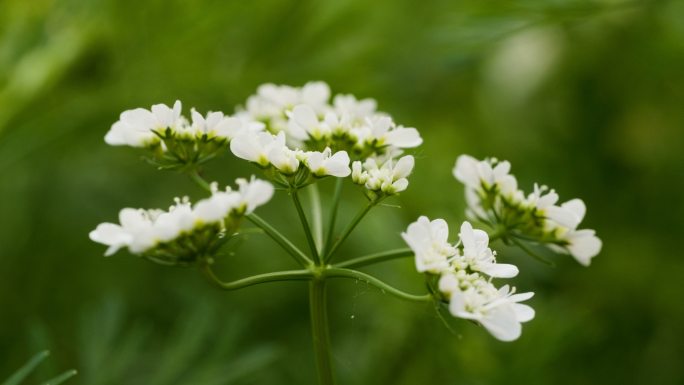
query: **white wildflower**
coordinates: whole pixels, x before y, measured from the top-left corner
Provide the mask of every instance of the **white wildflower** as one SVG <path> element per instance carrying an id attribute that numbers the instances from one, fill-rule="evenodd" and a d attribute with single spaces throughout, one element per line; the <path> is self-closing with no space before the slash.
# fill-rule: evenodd
<path id="1" fill-rule="evenodd" d="M 339 151 L 334 154 L 333 155 L 329 147 L 322 152 L 310 152 L 306 153 L 306 162 L 307 166 L 314 175 L 319 176 L 324 176 L 328 175 L 338 177 L 347 177 L 352 173 L 349 165 L 350 159 L 346 151 Z"/>
<path id="2" fill-rule="evenodd" d="M 448 224 L 442 219 L 437 219 L 430 221 L 426 216 L 421 216 L 417 221 L 410 224 L 405 232 L 401 234 L 403 238 L 415 254 L 415 261 L 416 267 L 419 272 L 428 272 L 437 274 L 448 269 L 449 265 L 448 258 L 456 254 L 456 249 L 448 243 Z"/>

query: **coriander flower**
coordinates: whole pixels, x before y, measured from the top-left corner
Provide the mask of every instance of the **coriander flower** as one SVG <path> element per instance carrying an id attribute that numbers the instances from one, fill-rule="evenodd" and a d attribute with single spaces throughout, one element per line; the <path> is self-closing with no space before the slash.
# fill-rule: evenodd
<path id="1" fill-rule="evenodd" d="M 521 335 L 522 328 L 520 324 L 534 319 L 535 313 L 530 306 L 518 303 L 529 299 L 535 294 L 531 292 L 516 294 L 507 284 L 497 290 L 490 282 L 478 287 L 472 287 L 465 290 L 452 292 L 450 297 L 449 310 L 454 316 L 475 321 L 479 323 L 496 338 L 502 341 L 514 341 Z"/>
<path id="2" fill-rule="evenodd" d="M 389 195 L 393 195 L 405 190 L 408 186 L 408 177 L 413 169 L 415 161 L 412 155 L 406 155 L 394 163 L 392 158 L 385 161 L 379 166 L 375 158 L 368 158 L 365 162 L 355 161 L 352 165 L 352 178 L 355 184 L 363 184 L 369 191 L 380 192 Z"/>
<path id="3" fill-rule="evenodd" d="M 233 139 L 230 143 L 230 148 L 233 154 L 239 158 L 253 162 L 263 167 L 269 166 L 270 162 L 269 155 L 274 150 L 279 151 L 285 147 L 285 134 L 282 132 L 276 135 L 266 132 L 260 132 L 258 133 L 245 133 Z"/>
<path id="4" fill-rule="evenodd" d="M 183 121 L 180 115 L 181 111 L 181 101 L 176 101 L 172 109 L 164 104 L 157 104 L 152 106 L 150 110 L 139 108 L 122 112 L 118 121 L 114 123 L 108 132 L 105 137 L 105 142 L 110 145 L 116 146 L 121 145 L 126 145 L 134 147 L 146 147 L 154 145 L 158 143 L 159 139 L 155 133 L 155 131 L 173 128 L 180 125 Z"/>
<path id="5" fill-rule="evenodd" d="M 89 234 L 91 240 L 109 246 L 104 255 L 108 256 L 125 247 L 132 253 L 160 263 L 186 265 L 194 262 L 201 258 L 210 257 L 220 245 L 224 235 L 231 235 L 237 228 L 240 219 L 271 199 L 273 192 L 273 187 L 270 183 L 252 178 L 251 180 L 239 179 L 235 182 L 240 186 L 236 192 L 228 187 L 223 192 L 214 188 L 211 197 L 199 201 L 192 206 L 187 198 L 176 199 L 176 204 L 171 206 L 168 211 L 156 209 L 148 210 L 128 208 L 122 209 L 119 214 L 119 224 L 103 223 Z"/>
<path id="6" fill-rule="evenodd" d="M 421 216 L 417 221 L 410 224 L 405 232 L 401 234 L 403 238 L 415 254 L 415 261 L 417 272 L 428 272 L 437 274 L 449 268 L 448 258 L 456 254 L 456 249 L 448 243 L 448 224 L 442 219 L 438 219 L 431 221 L 426 216 Z"/>
<path id="7" fill-rule="evenodd" d="M 466 155 L 460 155 L 457 160 L 453 172 L 455 178 L 464 184 L 469 216 L 486 223 L 493 228 L 504 229 L 504 237 L 517 238 L 526 242 L 530 241 L 543 244 L 555 251 L 571 254 L 577 261 L 586 266 L 600 251 L 602 243 L 593 230 L 576 230 L 586 214 L 586 205 L 579 199 L 574 199 L 558 205 L 559 197 L 555 190 L 535 184 L 532 192 L 527 195 L 517 187 L 517 182 L 514 176 L 510 174 L 510 162 L 491 159 L 481 161 Z"/>
<path id="8" fill-rule="evenodd" d="M 465 221 L 461 227 L 459 236 L 463 246 L 463 259 L 472 270 L 481 272 L 495 278 L 510 278 L 515 277 L 518 273 L 518 269 L 515 265 L 509 264 L 502 264 L 496 263 L 495 254 L 488 246 L 489 241 L 489 237 L 487 233 L 478 229 L 474 229 L 469 222 Z"/>
<path id="9" fill-rule="evenodd" d="M 328 175 L 338 177 L 346 177 L 351 174 L 351 170 L 349 166 L 350 160 L 349 156 L 346 151 L 339 151 L 334 154 L 333 155 L 330 148 L 326 148 L 323 152 L 306 152 L 306 165 L 313 174 L 320 177 Z"/>
<path id="10" fill-rule="evenodd" d="M 439 300 L 447 301 L 451 314 L 457 317 L 476 321 L 488 330 L 494 337 L 503 341 L 511 341 L 517 339 L 521 332 L 521 323 L 531 320 L 534 316 L 534 311 L 531 307 L 517 303 L 530 298 L 534 293 L 514 294 L 507 284 L 498 290 L 491 282 L 492 278 L 509 278 L 517 275 L 518 271 L 516 266 L 508 264 L 496 264 L 495 254 L 488 246 L 489 238 L 486 232 L 473 228 L 469 222 L 464 222 L 461 226 L 459 243 L 454 246 L 448 243 L 448 224 L 442 219 L 430 220 L 423 216 L 409 226 L 402 236 L 415 255 L 416 270 L 440 276 L 436 281 Z M 462 252 L 457 248 L 460 244 Z"/>

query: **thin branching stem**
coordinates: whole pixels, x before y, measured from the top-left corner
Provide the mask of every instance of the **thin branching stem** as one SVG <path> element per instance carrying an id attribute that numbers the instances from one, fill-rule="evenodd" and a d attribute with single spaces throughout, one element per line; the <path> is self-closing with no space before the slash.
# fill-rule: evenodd
<path id="1" fill-rule="evenodd" d="M 260 228 L 289 254 L 303 267 L 307 267 L 313 264 L 312 260 L 310 259 L 289 240 L 266 221 L 254 213 L 252 213 L 246 216 L 250 221 Z"/>
<path id="2" fill-rule="evenodd" d="M 417 295 L 407 293 L 392 286 L 384 282 L 377 278 L 365 273 L 351 269 L 330 267 L 324 270 L 324 277 L 329 278 L 346 278 L 355 280 L 365 282 L 379 289 L 384 293 L 388 293 L 393 295 L 396 297 L 404 300 L 422 302 L 430 302 L 434 299 L 431 294 Z"/>
<path id="3" fill-rule="evenodd" d="M 223 282 L 214 273 L 209 264 L 206 264 L 201 267 L 202 271 L 207 278 L 218 287 L 224 290 L 236 290 L 263 283 L 271 282 L 290 281 L 307 281 L 313 279 L 313 273 L 308 270 L 300 270 L 280 271 L 260 274 L 244 278 L 229 282 Z"/>
<path id="4" fill-rule="evenodd" d="M 324 260 L 327 263 L 329 263 L 337 250 L 341 245 L 353 231 L 359 223 L 370 210 L 374 206 L 379 202 L 376 200 L 371 200 L 362 210 L 358 212 L 339 237 L 330 249 L 330 251 L 325 255 Z"/>
<path id="5" fill-rule="evenodd" d="M 323 256 L 327 256 L 328 251 L 332 245 L 333 236 L 335 227 L 340 200 L 343 183 L 344 178 L 337 178 L 335 186 L 328 224 L 327 229 L 327 233 L 325 239 L 325 244 L 321 253 Z"/>
<path id="6" fill-rule="evenodd" d="M 520 241 L 514 236 L 512 237 L 508 237 L 515 245 L 519 247 L 529 255 L 539 261 L 552 267 L 555 267 L 555 263 L 542 256 L 533 250 L 528 246 L 524 243 Z"/>
<path id="7" fill-rule="evenodd" d="M 318 184 L 314 183 L 309 189 L 310 195 L 310 202 L 312 217 L 312 231 L 314 236 L 314 240 L 316 245 L 316 249 L 319 250 L 321 255 L 324 253 L 322 252 L 324 239 L 323 238 L 323 221 L 321 203 L 320 194 Z"/>
<path id="8" fill-rule="evenodd" d="M 321 265 L 321 259 L 317 250 L 316 246 L 310 226 L 307 218 L 298 195 L 298 189 L 292 189 L 290 193 L 295 206 L 304 231 L 311 254 L 314 261 L 317 265 Z"/>
<path id="9" fill-rule="evenodd" d="M 197 169 L 198 168 L 193 168 L 192 170 L 188 172 L 188 174 L 193 181 L 200 187 L 204 190 L 210 193 L 212 192 L 210 184 L 200 175 Z"/>
<path id="10" fill-rule="evenodd" d="M 400 258 L 411 257 L 416 254 L 409 248 L 403 248 L 371 254 L 346 261 L 341 262 L 335 265 L 335 267 L 346 268 L 357 268 Z"/>

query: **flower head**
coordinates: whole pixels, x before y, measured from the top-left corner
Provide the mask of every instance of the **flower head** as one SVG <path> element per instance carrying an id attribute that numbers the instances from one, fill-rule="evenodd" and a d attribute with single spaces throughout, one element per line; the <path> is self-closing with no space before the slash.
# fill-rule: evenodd
<path id="1" fill-rule="evenodd" d="M 154 209 L 150 210 L 127 208 L 122 209 L 119 214 L 119 224 L 103 223 L 90 233 L 90 240 L 109 246 L 104 255 L 110 256 L 122 248 L 127 248 L 132 253 L 164 264 L 190 264 L 201 258 L 209 257 L 220 244 L 220 239 L 226 234 L 230 235 L 236 230 L 240 219 L 268 201 L 273 194 L 273 187 L 270 183 L 253 178 L 248 181 L 244 179 L 237 179 L 239 189 L 235 191 L 227 187 L 225 191 L 214 190 L 211 197 L 199 201 L 192 206 L 187 198 L 179 199 L 167 210 Z"/>

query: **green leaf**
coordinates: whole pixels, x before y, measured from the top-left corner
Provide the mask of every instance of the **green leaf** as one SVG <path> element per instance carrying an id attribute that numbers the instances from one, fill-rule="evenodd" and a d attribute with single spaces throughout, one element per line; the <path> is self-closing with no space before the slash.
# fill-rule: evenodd
<path id="1" fill-rule="evenodd" d="M 50 355 L 49 351 L 45 350 L 33 356 L 29 361 L 2 384 L 3 385 L 18 385 L 29 376 L 38 365 Z"/>
<path id="2" fill-rule="evenodd" d="M 65 372 L 43 383 L 42 385 L 57 385 L 61 384 L 71 378 L 77 374 L 77 371 L 72 369 Z"/>

